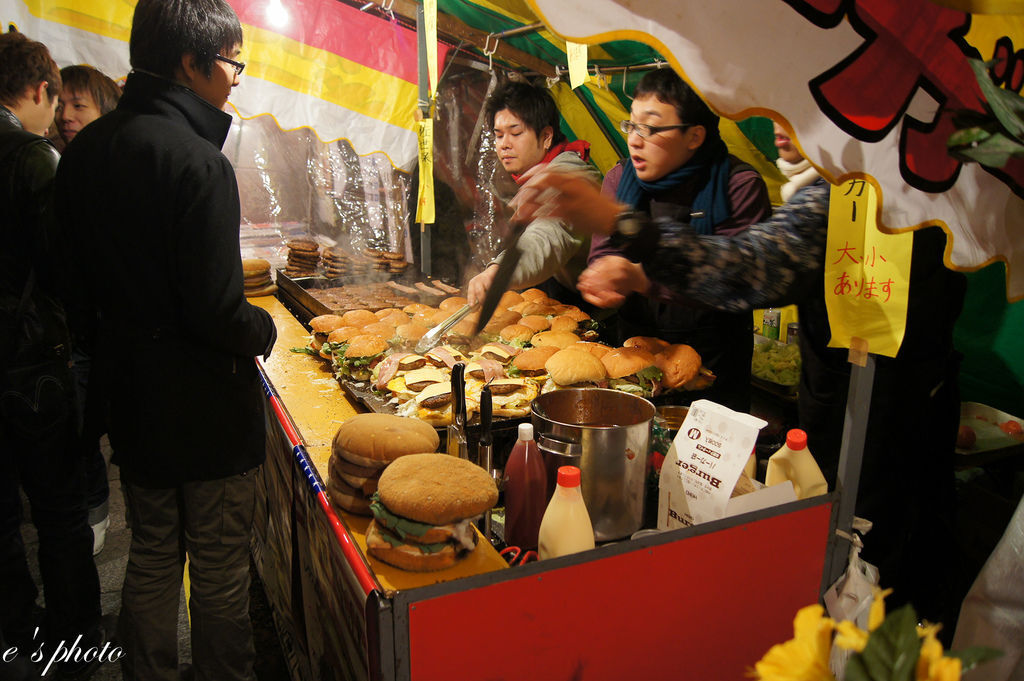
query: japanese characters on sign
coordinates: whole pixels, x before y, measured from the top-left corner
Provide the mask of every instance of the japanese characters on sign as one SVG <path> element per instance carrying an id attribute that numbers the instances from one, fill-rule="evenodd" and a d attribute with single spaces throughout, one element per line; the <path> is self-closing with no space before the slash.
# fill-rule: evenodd
<path id="1" fill-rule="evenodd" d="M 826 252 L 824 292 L 832 334 L 829 346 L 850 348 L 852 337 L 867 340 L 869 352 L 895 357 L 905 332 L 913 235 L 909 232 L 901 234 L 884 234 L 876 226 L 877 199 L 874 186 L 863 179 L 853 179 L 832 187 Z"/>

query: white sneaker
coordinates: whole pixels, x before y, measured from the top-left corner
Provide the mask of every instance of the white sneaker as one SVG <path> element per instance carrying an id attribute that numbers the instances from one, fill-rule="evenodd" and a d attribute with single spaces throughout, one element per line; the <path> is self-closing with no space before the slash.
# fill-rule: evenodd
<path id="1" fill-rule="evenodd" d="M 99 522 L 95 524 L 90 525 L 94 536 L 93 556 L 97 555 L 104 549 L 106 531 L 110 523 L 109 514 Z"/>

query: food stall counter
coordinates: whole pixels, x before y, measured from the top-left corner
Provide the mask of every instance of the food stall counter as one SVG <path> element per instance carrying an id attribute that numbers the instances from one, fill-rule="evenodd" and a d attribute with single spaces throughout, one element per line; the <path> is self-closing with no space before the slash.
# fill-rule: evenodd
<path id="1" fill-rule="evenodd" d="M 261 363 L 265 374 L 280 397 L 304 444 L 310 460 L 322 480 L 327 483 L 332 440 L 339 424 L 364 410 L 349 398 L 323 360 L 302 352 L 292 352 L 291 348 L 306 347 L 310 334 L 295 318 L 289 310 L 274 297 L 251 298 L 254 304 L 268 311 L 274 320 L 278 334 L 275 348 L 269 359 Z M 399 591 L 506 568 L 507 564 L 489 543 L 478 537 L 478 548 L 453 567 L 436 572 L 422 573 L 403 571 L 371 557 L 366 559 L 380 587 L 386 592 Z M 352 538 L 366 558 L 365 534 L 370 519 L 335 509 Z"/>

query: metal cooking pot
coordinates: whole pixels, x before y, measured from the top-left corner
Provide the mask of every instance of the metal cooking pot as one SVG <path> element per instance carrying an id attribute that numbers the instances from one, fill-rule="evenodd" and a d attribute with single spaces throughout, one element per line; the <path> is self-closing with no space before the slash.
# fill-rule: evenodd
<path id="1" fill-rule="evenodd" d="M 582 493 L 593 525 L 596 542 L 609 541 L 629 536 L 643 525 L 650 429 L 656 408 L 650 401 L 618 390 L 587 388 L 558 390 L 541 395 L 533 401 L 531 419 L 548 473 L 549 498 L 554 489 L 557 467 L 565 465 L 579 466 L 582 473 Z"/>

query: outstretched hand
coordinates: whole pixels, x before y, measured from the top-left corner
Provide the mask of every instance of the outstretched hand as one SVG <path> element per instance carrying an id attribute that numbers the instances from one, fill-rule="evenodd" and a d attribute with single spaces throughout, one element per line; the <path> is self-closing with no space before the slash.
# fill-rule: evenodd
<path id="1" fill-rule="evenodd" d="M 604 256 L 594 261 L 579 277 L 577 287 L 583 297 L 587 302 L 602 308 L 618 307 L 624 303 L 628 295 L 634 292 L 644 294 L 650 287 L 650 283 L 641 265 L 620 256 Z"/>
<path id="2" fill-rule="evenodd" d="M 509 205 L 515 209 L 514 220 L 527 223 L 538 217 L 554 217 L 563 219 L 580 231 L 599 234 L 610 234 L 614 229 L 617 215 L 628 208 L 602 194 L 598 185 L 585 173 L 551 168 L 547 166 L 536 166 L 524 175 L 525 181 Z"/>

